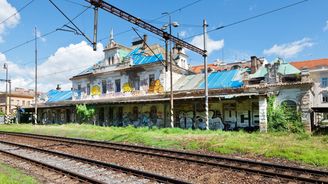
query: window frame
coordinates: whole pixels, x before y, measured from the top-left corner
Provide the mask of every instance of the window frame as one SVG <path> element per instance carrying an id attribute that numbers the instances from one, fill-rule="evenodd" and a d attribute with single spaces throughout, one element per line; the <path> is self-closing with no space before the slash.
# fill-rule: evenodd
<path id="1" fill-rule="evenodd" d="M 101 82 L 102 86 L 102 94 L 106 94 L 107 92 L 107 80 L 103 79 Z"/>
<path id="2" fill-rule="evenodd" d="M 322 78 L 321 79 L 321 83 L 320 81 L 321 87 L 328 87 L 328 77 L 324 77 Z"/>
<path id="3" fill-rule="evenodd" d="M 328 92 L 327 91 L 323 91 L 325 92 L 322 92 L 321 96 L 322 96 L 321 100 L 322 98 L 322 103 L 328 103 Z"/>
<path id="4" fill-rule="evenodd" d="M 114 83 L 115 81 L 115 92 L 121 92 L 121 79 L 115 79 Z M 117 82 L 119 82 L 119 85 L 117 85 Z M 119 89 L 119 90 L 118 91 L 118 89 Z"/>

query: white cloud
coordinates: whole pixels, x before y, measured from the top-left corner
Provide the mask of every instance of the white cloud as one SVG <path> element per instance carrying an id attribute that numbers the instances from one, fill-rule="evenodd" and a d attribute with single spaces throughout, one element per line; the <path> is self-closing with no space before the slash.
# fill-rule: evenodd
<path id="1" fill-rule="evenodd" d="M 312 47 L 314 43 L 313 43 L 311 39 L 307 38 L 303 38 L 303 39 L 289 43 L 278 45 L 277 44 L 273 45 L 270 49 L 266 49 L 262 52 L 266 55 L 276 55 L 280 57 L 286 58 L 290 58 L 295 56 L 299 53 L 303 51 L 305 48 Z"/>
<path id="2" fill-rule="evenodd" d="M 213 51 L 222 49 L 224 45 L 224 41 L 223 39 L 221 40 L 216 40 L 218 41 L 212 40 L 208 35 L 206 39 L 207 43 L 207 51 L 209 56 Z M 191 40 L 191 44 L 192 44 L 200 48 L 204 48 L 204 42 L 203 35 L 199 35 L 199 36 L 194 37 L 192 41 Z"/>
<path id="3" fill-rule="evenodd" d="M 0 0 L 0 22 L 6 20 L 6 21 L 0 24 L 0 42 L 3 42 L 3 37 L 7 28 L 12 28 L 16 26 L 19 23 L 20 19 L 20 15 L 17 11 L 15 7 L 14 7 L 5 0 Z M 16 13 L 16 15 L 15 15 L 7 20 L 7 18 Z"/>
<path id="4" fill-rule="evenodd" d="M 324 32 L 328 31 L 328 21 L 327 19 L 325 27 L 323 29 Z"/>
<path id="5" fill-rule="evenodd" d="M 57 84 L 60 84 L 63 90 L 69 90 L 71 87 L 71 81 L 68 79 L 77 74 L 85 69 L 90 66 L 91 66 L 104 57 L 103 52 L 103 46 L 100 42 L 98 45 L 97 52 L 93 51 L 92 47 L 88 45 L 83 41 L 77 44 L 70 44 L 69 46 L 60 48 L 43 63 L 38 66 L 38 91 L 46 92 L 50 90 L 55 88 Z M 34 66 L 25 67 L 16 64 L 6 59 L 5 55 L 0 53 L 0 61 L 4 61 L 8 63 L 9 73 L 10 77 L 12 81 L 12 90 L 16 87 L 21 87 L 25 88 L 34 89 Z M 0 78 L 3 78 L 4 74 L 4 70 L 0 70 Z M 0 85 L 0 89 L 1 91 L 5 90 L 4 85 Z"/>

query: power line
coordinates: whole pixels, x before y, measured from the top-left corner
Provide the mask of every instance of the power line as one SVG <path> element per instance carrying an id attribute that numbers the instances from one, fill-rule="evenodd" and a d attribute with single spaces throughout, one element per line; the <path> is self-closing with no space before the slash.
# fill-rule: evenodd
<path id="1" fill-rule="evenodd" d="M 150 22 L 166 17 L 174 13 L 179 12 L 184 9 L 194 5 L 195 4 L 196 4 L 202 1 L 203 0 L 198 0 L 194 1 L 184 6 L 170 12 L 167 13 L 169 14 L 165 14 L 150 21 Z"/>
<path id="2" fill-rule="evenodd" d="M 184 6 L 169 12 L 169 14 L 172 14 L 178 12 L 195 4 L 202 1 L 203 0 L 197 0 Z M 33 39 L 32 39 L 18 45 L 3 52 L 1 53 L 5 53 L 15 49 L 31 42 L 35 40 Z M 116 34 L 115 35 L 116 37 L 132 31 L 133 31 L 133 29 L 130 29 L 123 31 Z M 77 18 L 90 8 L 92 6 L 88 6 L 87 8 L 72 19 L 73 20 L 75 20 Z M 161 16 L 156 18 L 149 21 L 150 22 L 152 22 L 167 16 L 169 15 L 163 15 Z M 109 35 L 98 40 L 97 42 L 101 42 L 109 38 Z M 89 44 L 78 47 L 74 47 L 68 51 L 72 50 L 87 46 L 91 46 Z M 56 32 L 56 30 L 53 31 L 48 33 L 44 35 L 39 36 L 41 37 L 45 37 L 45 35 L 48 36 L 48 35 L 54 33 L 52 32 Z M 37 58 L 40 59 L 40 60 L 49 58 L 51 56 L 46 56 L 44 57 Z M 32 63 L 32 61 L 30 62 L 28 62 L 20 64 L 18 65 L 27 65 Z M 80 67 L 83 68 L 88 66 L 83 66 L 85 67 Z M 60 70 L 59 73 L 62 73 Z M 67 0 L 65 1 L 69 1 L 71 0 Z M 66 70 L 63 72 L 67 72 Z M 69 23 L 68 21 L 67 25 Z M 76 4 L 75 2 L 74 4 Z M 56 73 L 58 73 L 57 71 Z M 46 75 L 48 75 L 47 73 Z"/>
<path id="3" fill-rule="evenodd" d="M 290 4 L 279 8 L 262 13 L 257 15 L 253 16 L 233 22 L 229 24 L 212 29 L 206 32 L 208 33 L 212 32 L 225 28 L 233 26 L 247 21 L 261 17 L 278 11 L 292 7 L 297 5 L 300 4 L 304 3 L 310 0 L 304 0 L 294 3 Z M 202 35 L 204 34 L 202 33 L 201 33 L 185 38 L 184 40 L 190 39 L 197 36 Z"/>
<path id="4" fill-rule="evenodd" d="M 90 7 L 88 6 L 83 4 L 70 0 L 65 0 L 66 2 L 77 5 L 84 7 Z"/>
<path id="5" fill-rule="evenodd" d="M 13 14 L 8 17 L 2 21 L 0 23 L 1 24 L 5 23 L 7 21 L 11 18 L 15 16 L 20 12 L 31 4 L 34 0 L 32 0 L 30 1 L 17 11 Z"/>

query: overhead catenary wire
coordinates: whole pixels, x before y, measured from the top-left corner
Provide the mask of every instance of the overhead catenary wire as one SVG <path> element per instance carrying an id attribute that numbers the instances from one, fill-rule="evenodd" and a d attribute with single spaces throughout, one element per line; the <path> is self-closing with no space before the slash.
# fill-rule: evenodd
<path id="1" fill-rule="evenodd" d="M 183 6 L 168 13 L 171 14 L 184 10 L 182 9 L 184 9 L 196 4 L 202 1 L 203 0 L 195 0 L 197 1 L 193 1 L 193 2 Z M 1 52 L 2 53 L 4 54 L 11 51 L 16 49 L 22 46 L 32 42 L 35 40 L 33 39 L 26 41 L 15 46 L 6 50 Z M 85 12 L 91 7 L 91 5 L 87 7 L 83 11 L 73 18 L 72 21 L 79 17 L 80 16 Z M 50 35 L 59 30 L 56 30 L 58 29 L 51 31 L 45 34 L 39 36 L 38 38 L 43 37 L 49 36 Z M 130 29 L 123 31 L 116 34 L 114 35 L 116 36 L 127 33 L 133 31 L 133 29 Z M 148 22 L 150 22 L 155 21 L 164 17 L 169 16 L 166 14 L 159 17 L 153 19 Z M 97 41 L 99 42 L 103 42 L 102 41 L 109 38 L 108 36 L 101 39 Z M 23 63 L 23 65 L 25 65 L 31 62 L 25 62 L 27 63 Z M 45 57 L 47 56 L 40 58 L 41 59 L 47 58 Z M 63 25 L 69 24 L 69 22 L 68 22 L 65 24 Z M 74 47 L 73 49 L 75 49 Z"/>
<path id="2" fill-rule="evenodd" d="M 27 7 L 31 4 L 33 4 L 31 3 L 35 0 L 32 0 L 27 3 L 13 14 L 8 17 L 2 21 L 0 23 L 1 24 L 5 23 L 7 21 L 11 18 L 15 16 Z"/>
<path id="3" fill-rule="evenodd" d="M 310 0 L 303 0 L 301 1 L 300 1 L 290 4 L 287 5 L 279 8 L 264 12 L 264 13 L 259 14 L 243 19 L 227 24 L 228 25 L 219 26 L 206 32 L 206 33 L 210 33 L 221 29 L 233 26 L 241 23 L 255 19 L 269 14 L 274 13 L 278 11 L 292 7 L 306 2 Z M 186 38 L 183 39 L 186 40 L 199 36 L 203 34 L 204 33 L 200 33 L 196 34 Z"/>
<path id="4" fill-rule="evenodd" d="M 182 11 L 182 10 L 194 5 L 202 1 L 203 0 L 196 0 L 170 12 L 168 13 L 170 14 L 174 14 L 174 13 Z M 31 39 L 15 46 L 2 52 L 3 54 L 9 52 L 18 48 L 29 43 L 34 41 L 34 39 Z M 84 10 L 72 19 L 72 21 L 79 17 L 80 16 L 91 7 L 91 5 L 85 8 L 87 9 Z M 47 33 L 39 36 L 37 39 L 48 36 L 51 34 L 52 34 L 58 30 L 54 30 L 52 31 Z M 117 36 L 122 35 L 129 32 L 133 31 L 133 29 L 129 29 L 124 31 L 123 31 L 116 34 L 114 35 Z M 166 14 L 159 17 L 153 19 L 148 22 L 152 22 L 160 19 L 169 15 Z M 98 40 L 98 42 L 101 42 L 109 38 L 110 37 L 106 36 Z M 84 45 L 79 47 L 75 47 L 68 50 L 72 50 L 77 49 L 81 47 L 89 46 L 89 43 L 88 45 Z M 59 73 L 70 72 L 66 70 L 62 71 L 64 72 L 60 71 L 50 74 L 51 75 Z M 51 56 L 44 56 L 37 59 L 46 59 L 50 57 Z M 24 63 L 19 65 L 27 65 L 33 63 L 31 62 L 28 62 Z M 67 22 L 65 25 L 70 23 L 71 22 Z M 44 76 L 49 75 L 47 74 L 43 75 L 41 76 Z M 88 66 L 84 66 L 80 68 L 83 68 Z M 74 70 L 72 69 L 70 69 L 70 70 Z M 68 1 L 70 0 L 66 0 Z M 74 69 L 75 70 L 75 67 Z"/>

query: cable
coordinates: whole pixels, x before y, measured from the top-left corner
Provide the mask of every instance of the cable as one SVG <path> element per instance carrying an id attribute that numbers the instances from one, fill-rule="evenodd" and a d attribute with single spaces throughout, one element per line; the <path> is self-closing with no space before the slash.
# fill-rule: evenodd
<path id="1" fill-rule="evenodd" d="M 211 30 L 207 31 L 207 33 L 213 32 L 221 29 L 233 26 L 237 24 L 239 24 L 253 19 L 267 15 L 278 11 L 292 7 L 302 3 L 304 3 L 310 0 L 303 0 L 295 3 L 290 4 L 279 8 L 262 13 L 257 15 L 253 16 L 237 21 L 231 23 L 223 26 L 220 26 Z M 200 35 L 203 35 L 203 33 L 200 33 L 186 38 L 183 40 L 187 40 Z"/>
<path id="2" fill-rule="evenodd" d="M 88 7 L 88 6 L 74 1 L 70 0 L 65 0 L 66 2 L 77 5 L 84 7 Z"/>
<path id="3" fill-rule="evenodd" d="M 182 7 L 177 9 L 170 12 L 168 12 L 168 14 L 163 15 L 152 20 L 150 22 L 160 19 L 172 14 L 180 11 L 193 5 L 200 2 L 201 1 L 203 0 L 197 0 L 193 2 L 186 5 Z"/>
<path id="4" fill-rule="evenodd" d="M 4 20 L 0 22 L 0 24 L 3 24 L 4 23 L 14 16 L 18 15 L 16 14 L 20 12 L 31 4 L 34 0 L 32 0 L 30 1 L 17 11 L 13 14 L 8 17 Z"/>

